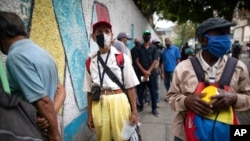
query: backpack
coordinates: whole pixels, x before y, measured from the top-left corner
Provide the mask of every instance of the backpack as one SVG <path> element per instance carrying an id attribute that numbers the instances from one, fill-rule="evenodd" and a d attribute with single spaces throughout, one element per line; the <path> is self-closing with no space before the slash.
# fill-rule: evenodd
<path id="1" fill-rule="evenodd" d="M 123 53 L 119 53 L 121 54 L 115 54 L 117 64 L 120 68 L 122 73 L 122 80 L 124 84 L 124 78 L 123 72 L 124 62 L 124 60 Z M 137 125 L 135 129 L 135 133 L 132 135 L 135 135 L 128 140 L 132 141 L 142 141 L 140 129 L 138 125 Z M 86 67 L 88 72 L 90 73 L 90 65 L 91 59 L 90 57 L 85 61 Z M 126 93 L 125 90 L 126 92 L 124 85 L 125 84 L 118 85 L 120 84 L 118 83 L 120 82 L 116 82 L 117 85 Z M 130 101 L 128 95 L 126 94 L 127 96 L 130 104 Z M 116 80 L 120 81 L 117 79 L 116 79 Z M 112 80 L 114 81 L 113 78 Z"/>
<path id="2" fill-rule="evenodd" d="M 184 128 L 186 135 L 186 140 L 189 141 L 205 141 L 203 140 L 209 141 L 211 140 L 216 141 L 229 141 L 230 135 L 230 125 L 235 125 L 239 124 L 234 110 L 230 106 L 229 111 L 226 111 L 215 113 L 212 119 L 210 118 L 199 116 L 201 115 L 197 115 L 192 111 L 187 111 L 184 123 Z M 237 59 L 236 59 L 232 57 L 228 58 L 228 60 L 221 76 L 218 83 L 214 84 L 210 84 L 207 82 L 205 82 L 205 76 L 203 71 L 201 65 L 196 57 L 191 57 L 190 59 L 193 67 L 194 69 L 199 82 L 194 94 L 198 94 L 207 86 L 212 85 L 225 90 L 230 91 L 229 85 L 237 63 Z M 224 115 L 225 113 L 230 115 L 230 123 L 222 122 L 218 119 Z"/>
<path id="3" fill-rule="evenodd" d="M 7 78 L 3 69 L 2 66 L 1 61 L 0 64 L 0 115 L 0 139 L 4 141 L 44 141 L 46 140 L 42 135 L 36 123 L 36 113 L 37 115 L 36 109 L 33 105 L 25 101 L 24 101 L 15 95 L 11 95 L 9 89 Z"/>

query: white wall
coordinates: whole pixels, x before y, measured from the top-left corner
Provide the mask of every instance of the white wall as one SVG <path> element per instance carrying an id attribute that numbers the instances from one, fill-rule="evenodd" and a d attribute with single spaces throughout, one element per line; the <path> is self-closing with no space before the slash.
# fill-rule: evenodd
<path id="1" fill-rule="evenodd" d="M 92 0 L 35 0 L 1 0 L 0 5 L 0 10 L 14 12 L 18 14 L 24 21 L 26 27 L 31 39 L 50 53 L 54 58 L 58 66 L 60 80 L 64 85 L 66 89 L 67 95 L 65 100 L 64 107 L 61 112 L 63 115 L 63 132 L 62 136 L 65 141 L 81 141 L 94 140 L 93 134 L 86 129 L 87 111 L 87 107 L 86 92 L 82 91 L 83 80 L 85 68 L 85 64 L 84 63 L 91 49 L 91 44 L 90 36 L 92 29 L 92 21 L 96 21 L 96 17 L 107 17 L 107 15 L 101 15 L 104 13 L 97 12 L 96 4 L 101 8 L 106 7 L 113 28 L 113 32 L 116 38 L 118 33 L 122 31 L 126 32 L 132 36 L 141 38 L 143 30 L 147 29 L 151 30 L 152 38 L 158 38 L 153 30 L 137 8 L 132 0 L 100 0 L 96 1 Z M 134 31 L 131 27 L 132 23 L 134 26 Z M 132 47 L 133 43 L 129 45 Z"/>

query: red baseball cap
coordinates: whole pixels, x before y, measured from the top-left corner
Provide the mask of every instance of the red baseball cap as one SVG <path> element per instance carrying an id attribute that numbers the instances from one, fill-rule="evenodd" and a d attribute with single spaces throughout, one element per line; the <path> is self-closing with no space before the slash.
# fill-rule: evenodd
<path id="1" fill-rule="evenodd" d="M 101 25 L 105 25 L 106 26 L 112 31 L 112 26 L 109 22 L 105 21 L 99 21 L 93 24 L 93 29 L 92 33 L 94 33 L 97 27 Z"/>

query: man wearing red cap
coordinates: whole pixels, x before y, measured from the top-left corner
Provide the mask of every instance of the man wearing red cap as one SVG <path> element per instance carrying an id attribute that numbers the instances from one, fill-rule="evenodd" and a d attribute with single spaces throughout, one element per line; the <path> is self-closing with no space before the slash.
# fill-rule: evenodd
<path id="1" fill-rule="evenodd" d="M 90 71 L 85 71 L 84 84 L 83 88 L 88 94 L 88 118 L 87 125 L 90 130 L 92 130 L 95 128 L 97 140 L 100 141 L 109 141 L 112 139 L 116 141 L 122 141 L 121 134 L 124 122 L 129 121 L 131 125 L 135 125 L 138 121 L 138 118 L 136 104 L 136 95 L 134 87 L 139 84 L 139 82 L 127 55 L 123 54 L 124 60 L 123 73 L 116 61 L 116 55 L 120 53 L 111 45 L 112 35 L 112 26 L 107 22 L 103 21 L 99 21 L 93 25 L 92 37 L 94 41 L 98 44 L 99 50 L 96 52 L 90 55 L 91 60 L 90 63 Z M 113 72 L 116 77 L 124 86 L 127 91 L 127 96 L 121 89 L 107 74 L 104 68 L 101 63 L 101 59 L 105 62 L 106 66 Z M 100 95 L 96 96 L 98 94 L 98 90 Z"/>

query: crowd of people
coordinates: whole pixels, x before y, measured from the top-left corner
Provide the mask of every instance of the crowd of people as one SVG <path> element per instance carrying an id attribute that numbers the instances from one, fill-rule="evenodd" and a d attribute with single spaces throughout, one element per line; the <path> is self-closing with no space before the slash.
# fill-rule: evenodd
<path id="1" fill-rule="evenodd" d="M 142 32 L 142 42 L 137 38 L 134 39 L 134 46 L 130 51 L 131 57 L 124 54 L 124 58 L 132 58 L 132 63 L 124 59 L 126 66 L 124 66 L 125 71 L 118 69 L 113 69 L 115 67 L 107 62 L 106 64 L 123 84 L 128 91 L 120 91 L 121 88 L 118 85 L 112 86 L 116 81 L 110 80 L 109 76 L 97 77 L 98 73 L 94 74 L 85 73 L 86 90 L 88 93 L 88 97 L 91 97 L 91 86 L 94 84 L 102 84 L 102 89 L 100 102 L 88 100 L 90 109 L 88 125 L 90 129 L 94 127 L 97 128 L 97 136 L 99 140 L 110 139 L 111 132 L 115 140 L 123 140 L 118 137 L 123 127 L 122 122 L 129 120 L 131 125 L 135 125 L 138 120 L 138 114 L 144 110 L 144 102 L 150 100 L 152 114 L 157 117 L 160 115 L 158 108 L 159 97 L 158 82 L 159 77 L 164 81 L 164 85 L 166 89 L 166 100 L 174 111 L 178 112 L 173 124 L 173 129 L 174 141 L 182 141 L 192 139 L 199 141 L 204 139 L 203 134 L 197 134 L 186 129 L 189 127 L 184 123 L 186 113 L 192 113 L 197 116 L 205 117 L 231 107 L 233 111 L 237 110 L 244 111 L 250 109 L 250 85 L 247 67 L 239 60 L 236 61 L 232 74 L 232 78 L 228 85 L 219 83 L 219 79 L 228 60 L 235 60 L 228 57 L 227 54 L 231 47 L 231 42 L 229 34 L 230 27 L 236 24 L 220 18 L 210 18 L 203 22 L 197 29 L 196 35 L 201 45 L 201 50 L 196 52 L 187 42 L 181 49 L 173 44 L 168 36 L 164 41 L 165 45 L 161 46 L 161 41 L 155 39 L 151 40 L 151 33 L 148 29 Z M 202 100 L 201 91 L 195 91 L 198 86 L 203 89 L 211 85 L 217 86 L 219 95 L 211 97 L 213 102 L 207 103 Z M 99 50 L 93 56 L 94 62 L 98 62 L 98 55 L 101 54 L 101 58 L 105 60 L 116 46 L 112 47 L 112 37 L 109 37 L 110 44 L 105 46 L 99 46 Z M 106 37 L 113 35 L 111 31 L 112 27 L 110 23 L 101 24 L 98 21 L 93 27 L 94 28 L 107 28 L 100 30 L 99 35 Z M 200 82 L 198 81 L 195 70 L 190 60 L 197 60 L 196 65 L 201 67 L 205 79 Z M 127 34 L 122 32 L 118 35 L 116 40 L 123 41 L 125 50 L 128 50 L 126 45 L 127 41 L 133 39 Z M 119 110 L 111 106 L 107 109 L 103 103 L 116 104 L 113 99 L 125 100 L 125 103 L 119 102 L 122 107 L 117 106 Z M 104 122 L 109 124 L 104 126 L 112 127 L 107 136 L 103 137 Z M 104 106 L 107 111 L 104 112 L 110 113 L 108 117 L 99 114 Z M 102 65 L 97 63 L 93 70 L 103 70 Z M 119 118 L 116 124 L 120 126 L 114 127 L 113 123 L 108 121 Z M 216 136 L 208 136 L 208 138 L 214 138 L 216 141 L 221 139 L 218 135 L 220 130 Z M 192 118 L 194 126 L 200 127 L 197 121 Z M 97 36 L 92 38 L 98 43 L 98 32 Z M 125 109 L 127 104 L 130 104 L 130 109 Z M 90 108 L 98 108 L 98 116 L 95 110 Z M 126 70 L 131 75 L 127 78 Z M 127 79 L 134 83 L 130 85 Z M 128 95 L 123 99 L 118 97 Z M 203 129 L 204 128 L 197 128 L 198 132 Z M 109 93 L 102 93 L 107 89 Z M 225 88 L 230 86 L 230 90 Z M 210 130 L 204 131 L 210 133 Z M 111 53 L 111 57 L 115 57 Z M 120 92 L 116 93 L 117 89 Z M 122 114 L 118 111 L 123 111 Z M 123 113 L 130 113 L 125 115 Z M 232 124 L 238 124 L 237 122 Z"/>
<path id="2" fill-rule="evenodd" d="M 227 55 L 231 46 L 230 31 L 230 27 L 236 24 L 221 18 L 209 18 L 199 25 L 196 31 L 196 36 L 201 45 L 201 49 L 198 53 L 194 51 L 187 41 L 181 49 L 172 43 L 171 38 L 167 37 L 164 40 L 164 45 L 162 45 L 160 40 L 152 39 L 150 30 L 144 30 L 141 35 L 142 41 L 138 38 L 134 38 L 134 48 L 128 49 L 128 40 L 132 41 L 132 39 L 126 32 L 120 32 L 115 39 L 112 30 L 112 24 L 106 21 L 98 21 L 92 25 L 92 32 L 91 36 L 93 40 L 99 46 L 98 51 L 94 52 L 86 61 L 86 68 L 90 71 L 85 71 L 83 89 L 87 94 L 88 110 L 87 127 L 92 131 L 96 131 L 96 139 L 99 141 L 122 141 L 121 135 L 124 127 L 124 123 L 128 123 L 132 126 L 137 126 L 139 119 L 138 114 L 144 110 L 144 105 L 145 101 L 150 101 L 152 115 L 157 117 L 161 115 L 158 110 L 159 106 L 159 78 L 163 80 L 166 91 L 166 101 L 174 111 L 178 112 L 173 123 L 173 129 L 174 141 L 179 141 L 192 140 L 196 141 L 213 138 L 214 141 L 221 140 L 218 134 L 228 134 L 216 129 L 217 134 L 210 134 L 212 129 L 204 131 L 198 121 L 214 114 L 219 115 L 221 111 L 231 108 L 231 111 L 245 111 L 250 109 L 250 84 L 247 67 L 242 61 L 238 60 L 239 56 L 235 48 L 240 46 L 236 40 L 232 47 L 233 55 L 236 59 L 232 59 Z M 59 110 L 63 104 L 66 95 L 65 90 L 58 77 L 58 72 L 56 64 L 52 57 L 43 49 L 30 40 L 25 30 L 23 22 L 18 15 L 8 12 L 0 12 L 0 41 L 1 51 L 7 55 L 6 66 L 8 81 L 10 86 L 11 94 L 17 95 L 29 103 L 33 104 L 37 110 L 37 123 L 43 134 L 49 140 L 58 141 L 62 140 L 60 133 L 60 122 L 56 121 Z M 208 86 L 215 86 L 218 91 L 218 95 L 212 96 L 210 103 L 203 101 L 204 93 L 201 91 Z M 224 68 L 226 68 L 230 59 L 236 63 L 233 67 L 229 82 L 221 83 L 220 79 L 224 74 Z M 200 67 L 200 75 L 204 76 L 199 80 L 196 69 Z M 188 126 L 185 122 L 190 120 L 195 128 Z M 209 135 L 205 137 L 200 131 L 207 133 Z M 192 132 L 188 129 L 196 129 L 196 133 Z M 187 119 L 190 114 L 194 116 Z M 196 67 L 192 64 L 196 61 Z M 225 141 L 228 138 L 223 137 Z M 240 124 L 236 122 L 232 124 Z M 229 123 L 221 123 L 226 125 Z M 216 126 L 212 128 L 220 128 Z"/>

